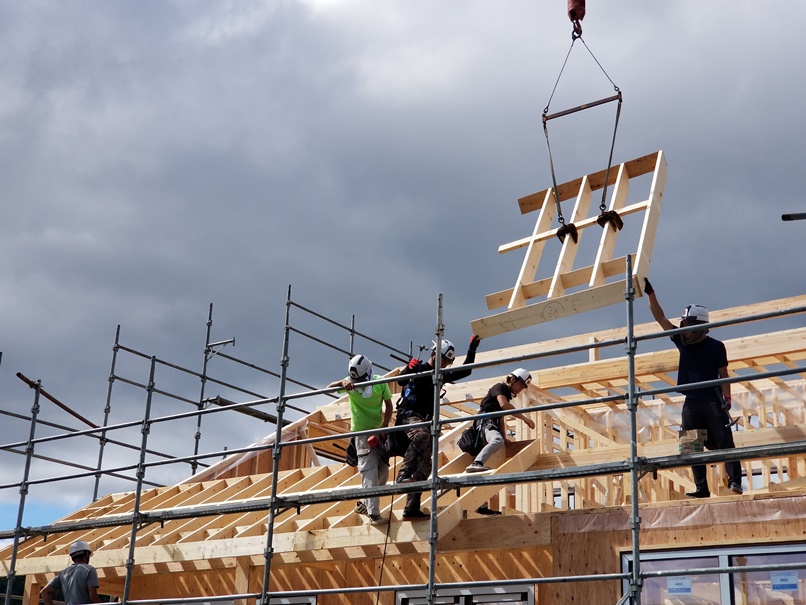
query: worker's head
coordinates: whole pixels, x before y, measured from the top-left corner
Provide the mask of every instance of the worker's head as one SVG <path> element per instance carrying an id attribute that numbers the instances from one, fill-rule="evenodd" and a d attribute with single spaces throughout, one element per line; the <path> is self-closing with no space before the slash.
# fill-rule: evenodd
<path id="1" fill-rule="evenodd" d="M 448 340 L 444 338 L 441 342 L 441 367 L 444 368 L 450 366 L 455 359 L 455 346 Z M 436 349 L 436 343 L 433 343 L 430 362 L 433 367 L 437 352 Z"/>
<path id="2" fill-rule="evenodd" d="M 354 384 L 365 382 L 372 380 L 373 372 L 372 362 L 366 357 L 362 355 L 357 355 L 351 358 L 348 368 L 350 382 Z M 373 394 L 373 385 L 366 385 L 361 391 L 363 398 L 370 398 Z"/>
<path id="3" fill-rule="evenodd" d="M 531 381 L 531 374 L 526 370 L 522 368 L 517 368 L 507 376 L 507 382 L 509 385 L 513 395 L 516 396 L 522 391 L 527 388 Z"/>
<path id="4" fill-rule="evenodd" d="M 687 327 L 700 324 L 705 324 L 709 323 L 709 312 L 704 306 L 698 305 L 688 305 L 683 311 L 681 318 L 681 327 Z M 687 344 L 694 344 L 704 339 L 708 332 L 706 329 L 688 332 L 683 335 L 683 341 Z"/>
<path id="5" fill-rule="evenodd" d="M 373 368 L 371 360 L 363 355 L 356 355 L 350 359 L 348 369 L 349 377 L 352 382 L 363 382 L 371 380 Z"/>
<path id="6" fill-rule="evenodd" d="M 77 540 L 70 545 L 69 550 L 70 557 L 73 561 L 82 560 L 88 560 L 92 554 L 92 550 L 89 544 L 85 541 L 81 540 Z"/>

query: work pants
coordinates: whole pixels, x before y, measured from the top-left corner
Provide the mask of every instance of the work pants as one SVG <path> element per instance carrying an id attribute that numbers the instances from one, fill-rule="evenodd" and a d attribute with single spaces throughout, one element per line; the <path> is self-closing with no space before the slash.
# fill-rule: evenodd
<path id="1" fill-rule="evenodd" d="M 503 435 L 497 428 L 492 428 L 492 423 L 485 420 L 483 424 L 484 432 L 484 436 L 487 443 L 475 458 L 475 461 L 483 465 L 493 454 L 503 447 L 505 443 Z"/>
<path id="2" fill-rule="evenodd" d="M 431 433 L 429 427 L 416 427 L 405 431 L 409 441 L 409 445 L 404 455 L 399 474 L 409 477 L 415 481 L 421 481 L 427 479 L 431 472 L 432 462 L 432 452 Z M 405 509 L 407 511 L 419 510 L 421 502 L 421 492 L 407 494 Z M 422 417 L 412 414 L 405 420 L 405 424 L 420 423 L 426 421 Z"/>
<path id="3" fill-rule="evenodd" d="M 357 468 L 361 476 L 362 484 L 362 488 L 376 487 L 387 483 L 389 474 L 389 466 L 381 457 L 379 447 L 371 448 L 368 443 L 369 436 L 355 436 L 358 461 Z M 362 500 L 366 506 L 369 515 L 376 515 L 380 514 L 380 506 L 379 497 L 369 497 Z"/>
<path id="4" fill-rule="evenodd" d="M 708 435 L 705 445 L 710 450 L 735 449 L 732 431 L 728 425 L 730 421 L 730 415 L 722 407 L 722 403 L 715 398 L 686 398 L 682 411 L 681 426 L 682 430 L 705 429 Z M 706 467 L 705 465 L 696 465 L 691 467 L 695 484 L 698 490 L 708 489 Z M 736 461 L 726 461 L 724 465 L 729 482 L 741 483 L 742 476 L 740 463 Z"/>

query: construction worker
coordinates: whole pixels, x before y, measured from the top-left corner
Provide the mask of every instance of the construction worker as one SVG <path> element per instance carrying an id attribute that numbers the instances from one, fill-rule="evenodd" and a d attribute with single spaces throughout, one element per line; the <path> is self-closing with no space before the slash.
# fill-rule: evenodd
<path id="1" fill-rule="evenodd" d="M 681 430 L 706 429 L 708 436 L 705 445 L 712 450 L 735 448 L 729 412 L 731 405 L 730 384 L 723 384 L 717 387 L 698 388 L 681 391 L 685 396 L 681 421 Z M 726 350 L 723 343 L 707 335 L 708 328 L 671 336 L 672 341 L 679 350 L 678 386 L 728 377 L 727 367 L 728 363 Z M 678 328 L 666 318 L 650 282 L 646 279 L 645 288 L 651 313 L 663 330 L 672 330 Z M 680 327 L 709 323 L 709 311 L 701 305 L 689 305 L 683 311 Z M 692 469 L 696 490 L 685 495 L 695 498 L 706 498 L 710 496 L 705 465 L 694 465 Z M 743 494 L 741 467 L 738 461 L 726 461 L 725 466 L 728 488 L 736 494 Z"/>
<path id="2" fill-rule="evenodd" d="M 527 388 L 531 380 L 531 374 L 523 368 L 517 368 L 506 377 L 505 381 L 494 384 L 480 402 L 479 413 L 488 413 L 516 409 L 510 401 Z M 473 462 L 466 468 L 466 472 L 471 473 L 485 472 L 492 470 L 484 464 L 493 454 L 506 445 L 506 434 L 503 417 L 479 419 L 480 430 L 485 439 L 486 444 L 476 456 Z M 490 515 L 501 514 L 499 510 L 489 509 L 487 501 L 478 508 L 476 512 L 483 515 Z M 515 416 L 533 430 L 536 424 L 529 418 L 519 414 Z"/>
<path id="3" fill-rule="evenodd" d="M 351 431 L 365 431 L 389 426 L 392 414 L 391 391 L 387 383 L 370 385 L 360 388 L 355 387 L 356 383 L 366 382 L 382 378 L 373 374 L 373 364 L 366 356 L 357 355 L 352 357 L 348 365 L 348 377 L 329 383 L 328 388 L 342 387 L 340 392 L 347 392 L 351 411 Z M 361 475 L 362 487 L 369 488 L 387 484 L 389 474 L 388 457 L 383 455 L 379 435 L 361 435 L 354 438 L 357 457 L 357 468 Z M 379 497 L 371 497 L 357 501 L 355 508 L 357 513 L 367 516 L 366 524 L 379 525 L 388 523 L 388 519 L 380 514 Z M 382 402 L 385 408 L 382 415 Z"/>
<path id="4" fill-rule="evenodd" d="M 82 540 L 77 540 L 70 545 L 69 554 L 73 562 L 71 566 L 63 570 L 41 590 L 40 597 L 45 605 L 53 605 L 57 590 L 62 590 L 65 605 L 78 605 L 101 602 L 97 592 L 99 584 L 96 569 L 88 563 L 93 552 L 90 545 Z"/>
<path id="5" fill-rule="evenodd" d="M 398 384 L 403 388 L 403 394 L 397 408 L 397 425 L 421 423 L 432 420 L 434 408 L 434 386 L 431 375 L 416 378 L 399 380 Z M 405 483 L 425 480 L 430 474 L 432 465 L 431 434 L 429 427 L 417 427 L 406 430 L 408 442 L 396 483 Z M 429 359 L 423 362 L 416 358 L 412 359 L 402 372 L 401 376 L 414 373 L 433 372 L 436 362 L 437 351 L 434 343 Z M 402 517 L 405 520 L 416 520 L 430 516 L 420 510 L 421 492 L 408 494 Z M 441 342 L 441 368 L 448 368 L 455 360 L 455 347 L 448 339 Z M 476 334 L 471 337 L 464 363 L 474 363 L 477 349 L 481 339 Z M 445 375 L 445 383 L 451 383 L 471 375 L 472 368 L 449 373 Z"/>

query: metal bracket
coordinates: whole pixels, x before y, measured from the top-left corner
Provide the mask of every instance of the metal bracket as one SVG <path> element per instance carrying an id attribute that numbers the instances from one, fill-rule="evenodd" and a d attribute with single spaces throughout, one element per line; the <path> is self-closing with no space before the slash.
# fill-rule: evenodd
<path id="1" fill-rule="evenodd" d="M 137 513 L 135 520 L 137 531 L 141 530 L 145 527 L 157 521 L 147 513 Z"/>

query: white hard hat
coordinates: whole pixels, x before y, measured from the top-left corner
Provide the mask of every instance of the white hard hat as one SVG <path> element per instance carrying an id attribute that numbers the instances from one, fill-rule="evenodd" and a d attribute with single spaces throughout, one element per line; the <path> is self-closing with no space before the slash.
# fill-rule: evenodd
<path id="1" fill-rule="evenodd" d="M 90 554 L 93 552 L 89 544 L 85 541 L 81 540 L 77 540 L 71 544 L 69 549 L 69 553 L 71 557 L 82 552 L 86 552 Z"/>
<path id="2" fill-rule="evenodd" d="M 682 314 L 681 320 L 699 323 L 709 323 L 709 312 L 704 306 L 698 305 L 689 305 L 684 310 Z"/>
<path id="3" fill-rule="evenodd" d="M 356 355 L 349 361 L 349 376 L 353 381 L 358 382 L 371 380 L 373 367 L 370 359 L 362 355 Z"/>
<path id="4" fill-rule="evenodd" d="M 513 370 L 510 375 L 522 381 L 528 385 L 531 381 L 531 374 L 526 370 L 522 368 L 518 368 Z"/>
<path id="5" fill-rule="evenodd" d="M 443 359 L 447 360 L 452 362 L 455 358 L 455 348 L 453 344 L 447 339 L 443 339 L 441 347 L 441 355 Z M 436 343 L 434 342 L 432 347 L 432 351 L 436 351 Z"/>

